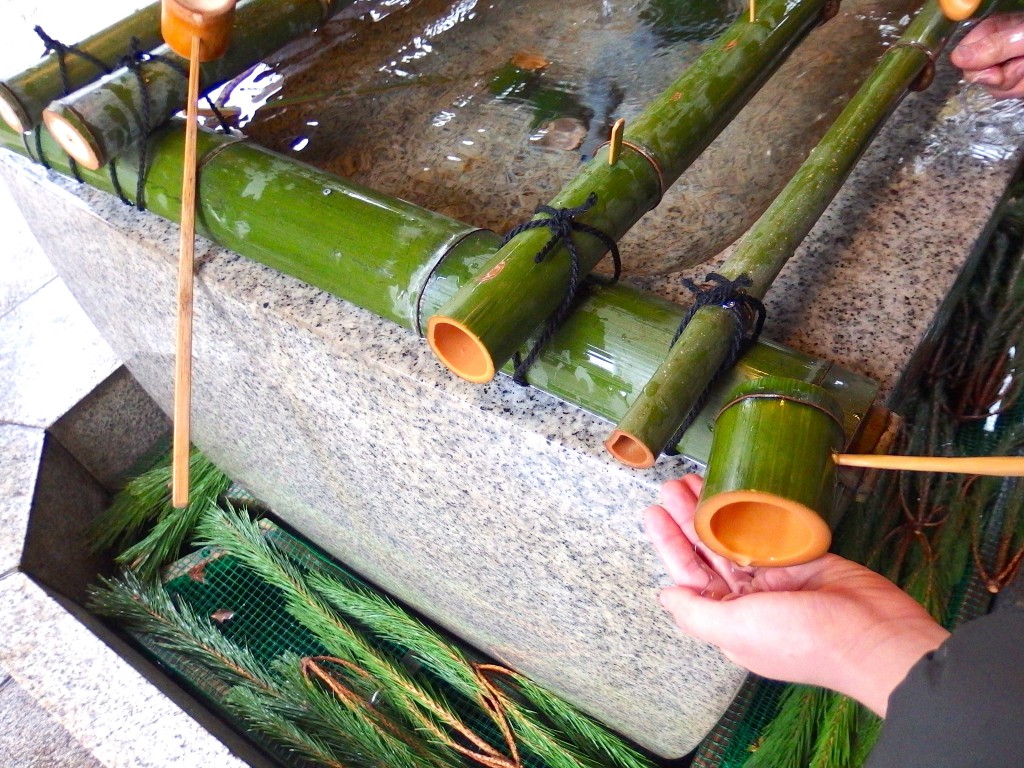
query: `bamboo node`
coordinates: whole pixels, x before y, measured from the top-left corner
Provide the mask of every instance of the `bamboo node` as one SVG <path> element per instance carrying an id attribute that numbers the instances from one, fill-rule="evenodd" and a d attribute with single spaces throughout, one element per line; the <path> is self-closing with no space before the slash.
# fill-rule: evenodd
<path id="1" fill-rule="evenodd" d="M 920 41 L 899 39 L 889 49 L 894 50 L 898 48 L 911 48 L 923 52 L 927 57 L 927 61 L 923 66 L 921 71 L 909 86 L 909 90 L 917 92 L 925 90 L 930 86 L 934 79 L 938 54 Z"/>

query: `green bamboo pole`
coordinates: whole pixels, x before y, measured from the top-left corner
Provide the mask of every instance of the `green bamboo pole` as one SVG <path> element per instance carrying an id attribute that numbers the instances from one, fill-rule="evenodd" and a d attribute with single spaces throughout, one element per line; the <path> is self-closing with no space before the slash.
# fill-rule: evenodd
<path id="1" fill-rule="evenodd" d="M 197 231 L 238 253 L 336 295 L 422 335 L 422 321 L 472 280 L 498 247 L 499 237 L 323 172 L 250 143 L 203 131 L 199 135 L 199 181 Z M 545 349 L 530 375 L 534 386 L 610 421 L 617 420 L 657 368 L 686 309 L 627 286 L 593 286 Z M 843 406 L 848 434 L 852 436 L 877 395 L 877 385 L 865 377 L 762 339 L 750 349 L 710 401 L 698 428 L 689 430 L 679 446 L 681 453 L 703 464 L 711 445 L 710 424 L 725 394 L 731 387 L 769 372 L 827 387 Z M 180 213 L 183 136 L 176 120 L 154 133 L 148 144 L 149 165 L 144 193 L 153 212 L 175 221 Z M 133 149 L 117 164 L 124 190 L 134 195 L 136 184 Z M 43 130 L 44 149 L 57 171 L 70 175 L 68 163 L 50 136 Z M 0 146 L 20 154 L 27 153 L 21 136 L 0 125 Z M 84 181 L 100 189 L 113 192 L 108 172 L 81 170 Z"/>
<path id="2" fill-rule="evenodd" d="M 140 140 L 146 131 L 160 125 L 184 107 L 187 96 L 187 61 L 164 44 L 152 52 L 156 58 L 140 63 L 139 72 L 146 83 L 143 87 L 134 71 L 123 68 L 95 83 L 49 105 L 42 115 L 47 126 L 68 153 L 87 168 L 99 168 Z M 223 57 L 203 64 L 201 68 L 203 88 L 209 90 L 238 75 L 299 35 L 309 32 L 353 1 L 347 0 L 247 0 L 238 5 L 229 49 Z"/>
<path id="3" fill-rule="evenodd" d="M 831 527 L 835 523 L 836 469 L 832 454 L 841 449 L 845 439 L 840 406 L 823 388 L 777 376 L 766 376 L 737 388 L 717 420 L 707 473 L 694 518 L 695 529 L 702 542 L 717 553 L 742 566 L 785 566 L 808 562 L 824 555 L 831 543 Z"/>
<path id="4" fill-rule="evenodd" d="M 733 253 L 717 271 L 732 281 L 745 274 L 753 283 L 746 291 L 753 297 L 762 298 L 780 271 L 832 200 L 882 124 L 930 62 L 942 49 L 956 25 L 944 17 L 935 0 L 928 1 L 898 42 L 888 49 L 875 69 L 776 200 L 746 234 Z M 650 466 L 676 432 L 726 358 L 735 326 L 731 310 L 709 306 L 697 311 L 666 358 L 606 441 L 606 446 L 621 461 L 632 466 Z"/>
<path id="5" fill-rule="evenodd" d="M 30 131 L 40 123 L 43 110 L 54 100 L 64 96 L 58 54 L 51 53 L 31 68 L 0 82 L 0 115 L 13 130 L 20 132 Z M 155 2 L 76 44 L 77 49 L 96 58 L 112 69 L 126 52 L 129 40 L 136 37 L 142 50 L 150 50 L 162 44 L 160 28 L 160 2 Z M 65 59 L 68 89 L 74 91 L 99 79 L 105 74 L 93 63 L 73 53 L 68 53 Z"/>
<path id="6" fill-rule="evenodd" d="M 755 24 L 744 14 L 626 130 L 621 156 L 615 165 L 609 164 L 607 149 L 599 152 L 550 204 L 554 209 L 581 206 L 593 191 L 597 194 L 596 204 L 576 220 L 601 230 L 617 241 L 645 212 L 657 204 L 662 193 L 717 135 L 794 47 L 805 32 L 818 20 L 828 0 L 769 0 L 758 3 Z M 452 371 L 472 382 L 487 382 L 538 325 L 560 305 L 566 293 L 571 268 L 563 245 L 538 264 L 534 259 L 552 235 L 547 229 L 533 229 L 518 236 L 494 255 L 474 284 L 468 285 L 428 322 L 428 341 L 435 353 Z M 592 235 L 576 234 L 575 239 L 580 258 L 580 274 L 589 273 L 607 250 L 600 240 Z"/>

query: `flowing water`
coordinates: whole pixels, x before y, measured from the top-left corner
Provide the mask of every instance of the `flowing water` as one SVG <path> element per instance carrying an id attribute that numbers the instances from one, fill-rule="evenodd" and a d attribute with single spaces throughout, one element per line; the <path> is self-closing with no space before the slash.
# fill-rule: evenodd
<path id="1" fill-rule="evenodd" d="M 503 232 L 530 217 L 535 206 L 549 201 L 607 137 L 615 118 L 632 119 L 747 8 L 745 0 L 533 0 L 482 2 L 475 0 L 380 0 L 357 3 L 316 33 L 297 42 L 225 90 L 226 102 L 241 107 L 244 131 L 263 144 L 317 166 L 471 224 Z M 770 203 L 909 19 L 919 0 L 846 0 L 838 16 L 812 31 L 801 47 L 668 193 L 659 208 L 645 216 L 621 242 L 626 273 L 641 274 L 672 271 L 708 260 L 740 236 Z"/>

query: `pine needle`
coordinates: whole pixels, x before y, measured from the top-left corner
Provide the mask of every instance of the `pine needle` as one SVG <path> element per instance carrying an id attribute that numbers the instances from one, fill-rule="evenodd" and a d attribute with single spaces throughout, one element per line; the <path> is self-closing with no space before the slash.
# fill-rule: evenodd
<path id="1" fill-rule="evenodd" d="M 579 749 L 593 756 L 601 765 L 614 765 L 626 768 L 647 768 L 652 764 L 646 758 L 600 724 L 588 717 L 566 702 L 530 680 L 520 675 L 514 675 L 516 687 L 534 707 L 548 719 L 559 732 L 563 734 Z"/>
<path id="2" fill-rule="evenodd" d="M 141 581 L 135 574 L 126 571 L 120 580 L 101 579 L 100 586 L 90 588 L 88 607 L 94 613 L 114 619 L 125 626 L 150 637 L 164 648 L 184 655 L 209 668 L 232 685 L 243 684 L 266 690 L 274 689 L 274 683 L 270 675 L 247 649 L 241 648 L 227 639 L 208 619 L 197 616 L 187 604 L 176 605 L 161 586 Z"/>
<path id="3" fill-rule="evenodd" d="M 818 736 L 808 768 L 849 768 L 852 754 L 853 731 L 857 721 L 857 704 L 847 697 L 836 693 L 830 693 Z"/>
<path id="4" fill-rule="evenodd" d="M 171 503 L 171 471 L 169 454 L 157 466 L 132 480 L 115 497 L 111 505 L 91 526 L 90 537 L 94 548 L 98 550 L 124 545 L 136 538 L 147 524 L 154 524 L 152 530 L 140 541 L 135 542 L 117 558 L 118 563 L 139 573 L 143 579 L 155 580 L 161 568 L 180 553 L 183 544 L 189 537 L 203 509 L 215 501 L 230 485 L 230 479 L 202 454 L 194 449 L 190 457 L 190 475 L 191 481 L 190 504 L 183 509 L 175 509 Z"/>
<path id="5" fill-rule="evenodd" d="M 828 692 L 822 689 L 803 685 L 791 685 L 786 688 L 780 700 L 778 713 L 763 731 L 761 744 L 745 763 L 743 768 L 805 768 L 810 757 L 818 734 L 818 729 Z"/>
<path id="6" fill-rule="evenodd" d="M 268 583 L 281 590 L 288 613 L 311 631 L 331 654 L 361 667 L 379 684 L 384 697 L 409 726 L 420 729 L 426 738 L 436 744 L 452 746 L 450 731 L 483 749 L 488 747 L 462 721 L 440 694 L 422 680 L 415 680 L 398 664 L 379 653 L 343 619 L 329 608 L 321 598 L 309 588 L 304 576 L 292 562 L 269 543 L 256 523 L 243 513 L 211 507 L 202 518 L 197 530 L 204 545 L 222 548 L 256 573 Z"/>

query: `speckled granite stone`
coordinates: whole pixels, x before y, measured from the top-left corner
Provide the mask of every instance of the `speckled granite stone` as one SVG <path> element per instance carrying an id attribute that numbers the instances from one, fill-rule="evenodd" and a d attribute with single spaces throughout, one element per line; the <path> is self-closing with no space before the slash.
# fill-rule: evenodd
<path id="1" fill-rule="evenodd" d="M 40 704 L 104 766 L 138 768 L 208 765 L 229 768 L 242 768 L 246 765 L 155 687 L 24 573 L 13 573 L 0 580 L 0 625 L 7 629 L 0 634 L 0 660 L 19 686 Z"/>
<path id="2" fill-rule="evenodd" d="M 485 387 L 470 386 L 447 375 L 413 334 L 228 252 L 200 243 L 196 294 L 193 438 L 210 456 L 300 530 L 375 582 L 488 652 L 532 675 L 642 744 L 668 756 L 684 754 L 714 724 L 743 675 L 711 648 L 680 635 L 656 606 L 655 593 L 667 580 L 639 528 L 639 511 L 655 497 L 658 483 L 682 470 L 681 461 L 665 461 L 646 473 L 614 465 L 600 446 L 609 425 L 536 391 L 518 389 L 503 379 Z M 943 130 L 943 112 L 958 105 L 948 73 L 931 92 L 909 98 L 770 295 L 770 336 L 892 385 L 982 231 L 1018 160 L 1012 113 L 997 132 L 998 157 L 979 158 L 950 139 L 931 149 L 930 136 Z M 177 228 L 8 159 L 4 163 L 39 239 L 76 296 L 146 390 L 166 409 L 171 399 Z M 647 286 L 671 296 L 678 275 Z M 969 188 L 971 205 L 958 193 Z"/>
<path id="3" fill-rule="evenodd" d="M 0 575 L 15 569 L 20 564 L 30 514 L 32 501 L 45 434 L 43 429 L 0 423 Z"/>
<path id="4" fill-rule="evenodd" d="M 0 318 L 0 421 L 40 427 L 47 427 L 67 411 L 119 365 L 117 357 L 88 321 L 61 281 L 52 280 Z"/>

